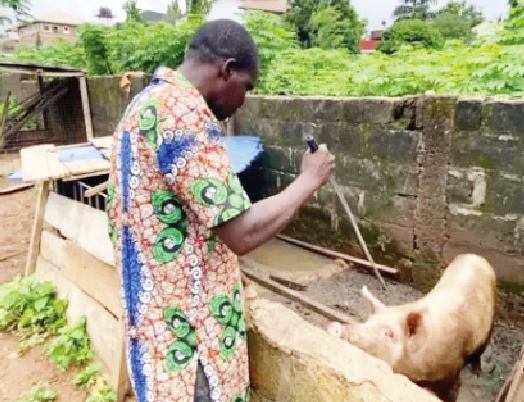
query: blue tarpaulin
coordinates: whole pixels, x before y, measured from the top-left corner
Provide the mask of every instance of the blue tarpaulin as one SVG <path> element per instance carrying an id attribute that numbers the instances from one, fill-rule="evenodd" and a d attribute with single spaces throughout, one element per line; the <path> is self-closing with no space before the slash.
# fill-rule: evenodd
<path id="1" fill-rule="evenodd" d="M 234 172 L 240 173 L 249 167 L 254 160 L 262 153 L 263 148 L 259 138 L 255 136 L 235 136 L 231 137 L 223 137 L 224 143 L 232 161 Z M 64 163 L 87 160 L 98 160 L 104 158 L 103 154 L 94 146 L 90 145 L 85 145 L 81 146 L 65 148 L 61 149 L 57 149 L 60 161 Z M 22 171 L 20 170 L 7 177 L 8 181 L 22 181 Z"/>

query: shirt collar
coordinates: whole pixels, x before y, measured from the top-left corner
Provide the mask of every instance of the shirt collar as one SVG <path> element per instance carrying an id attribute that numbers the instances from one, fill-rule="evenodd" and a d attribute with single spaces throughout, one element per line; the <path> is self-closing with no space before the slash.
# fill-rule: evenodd
<path id="1" fill-rule="evenodd" d="M 166 67 L 158 67 L 155 71 L 153 75 L 153 82 L 156 83 L 162 81 L 170 83 L 174 85 L 181 83 L 185 85 L 194 88 L 193 84 L 180 72 Z"/>

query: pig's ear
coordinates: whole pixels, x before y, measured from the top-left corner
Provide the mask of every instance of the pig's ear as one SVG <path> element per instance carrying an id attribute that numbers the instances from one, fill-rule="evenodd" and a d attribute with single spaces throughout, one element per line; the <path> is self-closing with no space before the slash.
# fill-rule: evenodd
<path id="1" fill-rule="evenodd" d="M 422 326 L 423 312 L 421 311 L 412 311 L 408 313 L 406 320 L 406 335 L 411 337 L 412 336 L 416 335 L 420 330 Z"/>
<path id="2" fill-rule="evenodd" d="M 362 291 L 362 295 L 370 302 L 372 309 L 372 314 L 373 314 L 377 312 L 386 308 L 386 306 L 379 300 L 374 296 L 371 293 L 367 287 L 368 286 L 363 286 Z"/>

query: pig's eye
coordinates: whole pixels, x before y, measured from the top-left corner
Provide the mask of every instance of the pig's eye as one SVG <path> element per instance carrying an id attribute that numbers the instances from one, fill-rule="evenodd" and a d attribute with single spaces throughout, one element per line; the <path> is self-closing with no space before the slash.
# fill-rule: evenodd
<path id="1" fill-rule="evenodd" d="M 392 338 L 394 337 L 393 332 L 390 328 L 382 328 L 381 331 L 382 336 L 390 338 Z"/>

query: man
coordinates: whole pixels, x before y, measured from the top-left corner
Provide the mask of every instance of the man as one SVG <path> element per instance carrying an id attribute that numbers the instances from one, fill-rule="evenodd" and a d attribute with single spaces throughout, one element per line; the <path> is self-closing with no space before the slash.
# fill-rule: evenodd
<path id="1" fill-rule="evenodd" d="M 230 117 L 244 103 L 245 93 L 253 88 L 258 75 L 258 52 L 250 36 L 242 26 L 227 19 L 204 24 L 192 39 L 186 59 L 177 72 L 163 67 L 156 70 L 152 84 L 131 102 L 115 132 L 108 201 L 110 235 L 115 248 L 115 261 L 121 274 L 124 303 L 124 318 L 128 349 L 128 368 L 138 402 L 192 402 L 197 399 L 226 402 L 247 401 L 250 397 L 246 333 L 241 298 L 242 285 L 237 256 L 247 253 L 270 239 L 288 224 L 300 206 L 328 181 L 334 167 L 334 158 L 323 145 L 317 153 L 304 155 L 301 175 L 281 193 L 252 205 L 235 174 L 217 128 L 218 121 Z"/>

